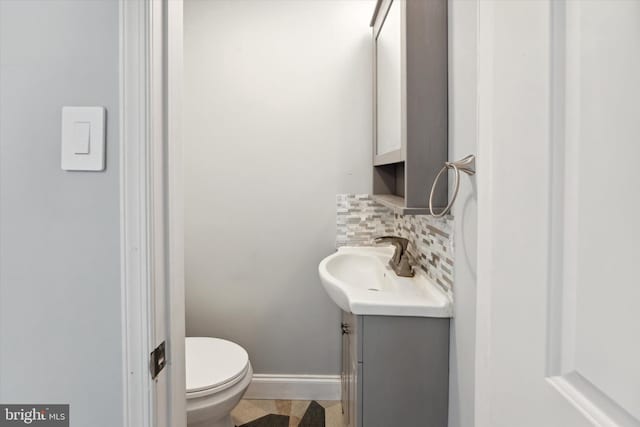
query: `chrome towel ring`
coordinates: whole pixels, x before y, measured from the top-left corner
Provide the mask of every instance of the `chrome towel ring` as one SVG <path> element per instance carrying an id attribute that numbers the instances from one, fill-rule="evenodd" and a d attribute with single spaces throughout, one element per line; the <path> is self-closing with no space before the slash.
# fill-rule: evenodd
<path id="1" fill-rule="evenodd" d="M 475 168 L 475 155 L 469 155 L 459 160 L 452 162 L 445 162 L 445 166 L 437 174 L 432 186 L 429 198 L 429 209 L 432 216 L 437 217 L 442 217 L 448 213 L 455 201 L 459 191 L 460 179 L 460 173 L 461 171 L 469 175 L 473 175 L 476 173 Z M 438 181 L 442 174 L 449 170 L 447 169 L 453 169 L 455 173 L 454 191 L 448 204 L 444 210 L 438 214 L 434 213 L 433 204 L 433 196 Z"/>

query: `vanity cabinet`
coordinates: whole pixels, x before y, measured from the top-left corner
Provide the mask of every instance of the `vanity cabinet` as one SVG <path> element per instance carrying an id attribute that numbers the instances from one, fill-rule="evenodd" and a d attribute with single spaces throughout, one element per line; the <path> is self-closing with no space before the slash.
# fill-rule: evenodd
<path id="1" fill-rule="evenodd" d="M 447 0 L 378 0 L 371 23 L 373 31 L 373 79 L 374 83 L 373 140 L 373 191 L 375 199 L 402 214 L 427 214 L 429 190 L 438 172 L 448 158 L 447 125 L 448 109 L 447 4 Z M 440 182 L 434 197 L 434 207 L 441 209 L 446 206 L 448 199 L 448 182 Z"/>
<path id="2" fill-rule="evenodd" d="M 342 402 L 344 425 L 348 427 L 374 427 L 407 426 L 446 427 L 448 418 L 449 348 L 449 318 L 441 318 L 386 316 L 364 316 L 343 312 L 341 329 L 342 337 Z"/>

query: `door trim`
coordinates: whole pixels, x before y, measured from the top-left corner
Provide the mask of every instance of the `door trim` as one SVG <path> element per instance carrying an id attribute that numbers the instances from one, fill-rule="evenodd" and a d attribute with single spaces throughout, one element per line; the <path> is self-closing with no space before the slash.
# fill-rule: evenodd
<path id="1" fill-rule="evenodd" d="M 148 368 L 146 356 L 151 353 L 150 306 L 151 290 L 149 261 L 149 225 L 147 221 L 150 209 L 148 193 L 149 179 L 147 151 L 150 144 L 148 110 L 149 97 L 147 85 L 148 81 L 149 9 L 147 2 L 120 0 L 119 5 L 120 60 L 119 67 L 120 91 L 120 213 L 121 235 L 121 282 L 123 369 L 123 426 L 128 427 L 151 427 L 152 412 L 154 407 L 151 397 L 152 383 Z"/>
<path id="2" fill-rule="evenodd" d="M 119 0 L 119 64 L 120 128 L 119 132 L 121 255 L 121 308 L 123 383 L 123 427 L 151 427 L 156 425 L 156 415 L 159 409 L 170 415 L 166 423 L 172 427 L 186 427 L 184 352 L 185 323 L 182 212 L 182 163 L 180 130 L 182 62 L 182 1 Z M 167 377 L 168 408 L 160 408 L 155 399 L 155 383 L 150 377 L 149 356 L 155 345 L 155 303 L 154 274 L 162 268 L 168 284 L 165 291 L 168 302 L 165 308 L 168 362 L 164 373 Z M 152 66 L 152 59 L 164 57 L 162 73 Z M 164 204 L 154 200 L 154 190 L 163 189 Z M 163 220 L 164 226 L 154 226 L 154 218 Z M 161 34 L 161 43 L 154 42 L 154 35 Z M 153 116 L 160 110 L 163 117 Z M 166 256 L 158 257 L 159 251 L 163 251 Z M 165 120 L 169 114 L 172 120 Z M 161 85 L 151 84 L 160 81 Z"/>
<path id="3" fill-rule="evenodd" d="M 166 34 L 164 39 L 166 46 L 166 61 L 165 65 L 166 79 L 166 114 L 167 162 L 166 168 L 167 202 L 167 232 L 168 236 L 167 277 L 169 282 L 168 293 L 169 337 L 170 391 L 171 395 L 170 420 L 170 427 L 186 427 L 186 384 L 185 361 L 186 309 L 184 280 L 185 276 L 184 263 L 184 204 L 182 124 L 183 64 L 183 0 L 166 0 Z"/>
<path id="4" fill-rule="evenodd" d="M 492 2 L 477 2 L 476 59 L 476 98 L 477 172 L 476 176 L 478 199 L 484 201 L 477 206 L 477 274 L 476 285 L 476 321 L 474 415 L 475 427 L 491 427 L 490 387 L 492 374 L 490 370 L 491 350 L 489 345 L 491 336 L 491 287 L 492 273 L 489 267 L 493 256 L 493 246 L 482 247 L 483 242 L 491 241 L 493 226 L 493 202 L 494 198 L 492 189 L 493 157 L 493 112 L 491 100 L 493 91 L 493 48 L 494 6 Z"/>

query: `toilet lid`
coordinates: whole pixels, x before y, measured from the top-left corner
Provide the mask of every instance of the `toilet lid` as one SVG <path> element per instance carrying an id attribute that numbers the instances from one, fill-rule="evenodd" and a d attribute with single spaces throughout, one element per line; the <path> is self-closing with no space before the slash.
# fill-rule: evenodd
<path id="1" fill-rule="evenodd" d="M 233 380 L 244 373 L 249 361 L 247 352 L 240 346 L 232 342 L 218 338 L 200 337 L 187 337 L 185 344 L 186 392 L 196 392 L 214 388 Z"/>

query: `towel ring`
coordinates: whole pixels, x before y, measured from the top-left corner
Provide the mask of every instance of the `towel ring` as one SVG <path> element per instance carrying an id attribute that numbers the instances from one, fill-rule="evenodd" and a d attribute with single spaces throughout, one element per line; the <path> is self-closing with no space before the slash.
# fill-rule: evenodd
<path id="1" fill-rule="evenodd" d="M 442 217 L 448 213 L 455 201 L 459 192 L 460 178 L 460 173 L 461 171 L 471 176 L 475 174 L 475 155 L 469 155 L 455 162 L 445 162 L 445 164 L 436 176 L 432 186 L 429 198 L 429 208 L 431 215 L 437 218 Z M 438 214 L 434 213 L 433 204 L 433 197 L 438 181 L 443 173 L 444 173 L 450 169 L 454 169 L 455 175 L 454 190 L 450 201 L 443 211 Z"/>

